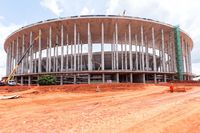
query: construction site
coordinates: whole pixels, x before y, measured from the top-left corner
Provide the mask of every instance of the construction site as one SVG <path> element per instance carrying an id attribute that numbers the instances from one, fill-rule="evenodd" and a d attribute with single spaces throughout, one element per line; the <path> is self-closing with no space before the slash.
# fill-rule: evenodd
<path id="1" fill-rule="evenodd" d="M 192 81 L 195 76 L 192 72 L 191 57 L 191 53 L 193 46 L 193 42 L 190 36 L 178 26 L 175 26 L 150 19 L 127 16 L 113 15 L 85 15 L 83 16 L 74 16 L 63 18 L 51 19 L 25 26 L 10 34 L 5 41 L 4 48 L 7 54 L 6 76 L 2 78 L 0 89 L 0 132 L 58 132 L 103 133 L 107 132 L 112 133 L 120 132 L 127 133 L 137 132 L 188 133 L 200 133 L 200 81 Z M 42 85 L 38 82 L 41 77 L 46 75 L 55 77 L 55 83 L 52 85 Z"/>

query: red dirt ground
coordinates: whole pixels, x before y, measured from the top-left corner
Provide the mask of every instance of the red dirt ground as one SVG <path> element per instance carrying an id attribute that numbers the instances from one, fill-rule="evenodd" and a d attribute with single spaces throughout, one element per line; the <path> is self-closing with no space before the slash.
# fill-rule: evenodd
<path id="1" fill-rule="evenodd" d="M 185 92 L 179 92 L 169 93 L 169 86 L 172 84 L 160 84 L 156 85 L 152 84 L 111 84 L 77 85 L 49 86 L 18 86 L 10 87 L 6 86 L 0 87 L 0 96 L 5 95 L 11 95 L 16 94 L 22 97 L 18 99 L 0 100 L 0 133 L 9 132 L 85 132 L 89 133 L 110 132 L 116 133 L 117 132 L 125 132 L 129 133 L 136 132 L 136 133 L 145 132 L 155 133 L 160 132 L 169 133 L 167 132 L 190 133 L 200 133 L 200 84 L 184 83 L 173 83 L 176 89 L 184 88 Z"/>

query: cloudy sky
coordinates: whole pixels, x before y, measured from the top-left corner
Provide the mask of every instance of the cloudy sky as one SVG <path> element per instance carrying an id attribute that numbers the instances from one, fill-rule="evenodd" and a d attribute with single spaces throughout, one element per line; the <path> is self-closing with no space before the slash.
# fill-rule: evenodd
<path id="1" fill-rule="evenodd" d="M 200 54 L 197 52 L 200 52 L 200 26 L 199 28 L 200 20 L 200 0 L 0 0 L 0 63 L 0 77 L 5 76 L 5 72 L 6 68 L 5 66 L 6 62 L 6 55 L 4 51 L 3 46 L 5 40 L 7 36 L 17 29 L 25 25 L 44 20 L 52 18 L 79 15 L 83 15 L 90 14 L 88 15 L 104 14 L 108 14 L 117 15 L 122 14 L 123 11 L 126 10 L 126 15 L 131 16 L 154 19 L 163 22 L 169 23 L 173 25 L 178 25 L 191 36 L 194 42 L 194 45 L 192 53 L 192 63 L 193 73 L 200 74 Z"/>

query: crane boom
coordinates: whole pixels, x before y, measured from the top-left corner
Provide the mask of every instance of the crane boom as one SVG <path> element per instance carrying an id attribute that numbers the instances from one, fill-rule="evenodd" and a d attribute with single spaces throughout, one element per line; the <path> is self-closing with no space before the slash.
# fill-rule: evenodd
<path id="1" fill-rule="evenodd" d="M 26 50 L 22 57 L 20 59 L 17 64 L 8 76 L 9 77 L 5 80 L 6 84 L 9 80 L 13 79 L 15 73 L 22 61 L 26 55 L 33 46 L 35 41 L 38 40 L 40 35 L 38 35 L 32 42 L 30 46 L 29 44 L 29 46 Z"/>

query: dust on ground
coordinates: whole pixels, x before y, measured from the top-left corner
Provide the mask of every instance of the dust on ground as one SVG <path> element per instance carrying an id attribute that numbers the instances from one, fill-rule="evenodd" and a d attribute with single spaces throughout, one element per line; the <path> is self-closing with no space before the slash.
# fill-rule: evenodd
<path id="1" fill-rule="evenodd" d="M 0 100 L 0 132 L 84 132 L 88 133 L 109 132 L 109 133 L 124 132 L 130 133 L 135 132 L 161 132 L 200 133 L 200 84 L 184 83 L 172 83 L 177 88 L 185 88 L 186 92 L 176 92 L 170 93 L 169 88 L 170 84 L 116 84 L 68 85 L 58 86 L 60 85 L 50 86 L 15 86 L 11 87 L 7 86 L 0 87 L 0 95 L 20 95 L 20 99 Z"/>

